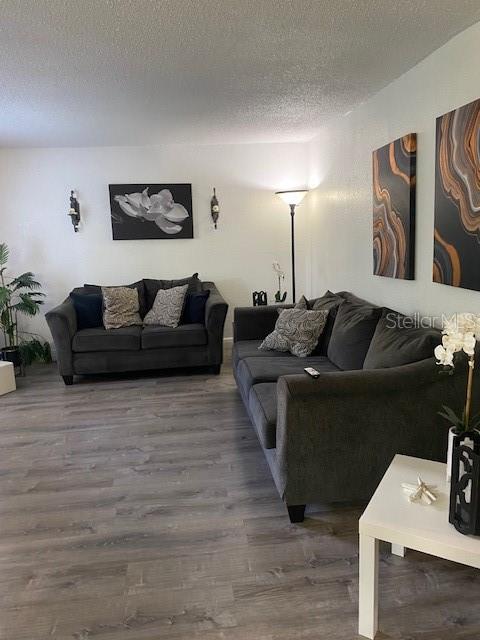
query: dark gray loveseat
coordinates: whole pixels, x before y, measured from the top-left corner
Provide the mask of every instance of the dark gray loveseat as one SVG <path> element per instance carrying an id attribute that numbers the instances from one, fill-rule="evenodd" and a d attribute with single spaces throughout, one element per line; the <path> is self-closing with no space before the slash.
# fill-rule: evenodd
<path id="1" fill-rule="evenodd" d="M 204 323 L 192 324 L 182 324 L 176 328 L 157 326 L 133 326 L 109 330 L 99 327 L 78 330 L 76 312 L 70 297 L 45 315 L 54 340 L 59 371 L 66 384 L 73 384 L 73 375 L 136 371 L 183 367 L 210 367 L 215 373 L 219 373 L 223 357 L 223 331 L 228 306 L 213 282 L 204 282 L 194 279 L 196 290 L 211 290 L 206 305 Z M 128 286 L 136 287 L 139 293 L 141 317 L 152 305 L 158 288 L 167 288 L 189 281 L 143 280 Z M 100 291 L 100 287 L 92 284 L 72 290 L 77 293 L 94 293 Z"/>
<path id="2" fill-rule="evenodd" d="M 433 357 L 433 348 L 441 340 L 438 331 L 408 328 L 411 323 L 401 321 L 406 317 L 390 310 L 377 307 L 346 292 L 335 294 L 328 292 L 318 308 L 331 308 L 326 329 L 314 354 L 306 358 L 300 358 L 284 353 L 257 350 L 261 341 L 275 326 L 279 307 L 273 306 L 234 309 L 233 370 L 242 399 L 259 438 L 279 493 L 287 505 L 291 522 L 301 522 L 304 517 L 305 505 L 342 501 L 362 501 L 370 498 L 396 452 L 445 461 L 448 425 L 436 413 L 444 403 L 461 410 L 466 380 L 463 367 L 458 367 L 454 376 L 442 374 Z M 387 331 L 388 313 L 399 319 L 399 328 Z M 312 379 L 303 372 L 305 366 L 312 366 L 320 372 L 319 379 Z M 355 333 L 355 318 L 365 318 L 364 326 Z"/>

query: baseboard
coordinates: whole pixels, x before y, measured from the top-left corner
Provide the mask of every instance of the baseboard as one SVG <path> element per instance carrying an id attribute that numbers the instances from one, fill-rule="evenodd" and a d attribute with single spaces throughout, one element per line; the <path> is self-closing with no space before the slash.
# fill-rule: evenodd
<path id="1" fill-rule="evenodd" d="M 232 358 L 233 338 L 234 337 L 225 337 L 223 340 L 224 362 L 230 362 Z"/>

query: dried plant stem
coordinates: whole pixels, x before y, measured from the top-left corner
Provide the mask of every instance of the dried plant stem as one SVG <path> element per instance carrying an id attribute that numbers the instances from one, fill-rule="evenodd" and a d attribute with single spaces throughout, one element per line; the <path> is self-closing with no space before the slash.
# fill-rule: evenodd
<path id="1" fill-rule="evenodd" d="M 470 356 L 468 363 L 468 372 L 467 391 L 465 407 L 464 413 L 465 419 L 464 419 L 466 431 L 469 427 L 470 418 L 471 406 L 472 395 L 473 377 L 475 363 L 474 356 Z"/>

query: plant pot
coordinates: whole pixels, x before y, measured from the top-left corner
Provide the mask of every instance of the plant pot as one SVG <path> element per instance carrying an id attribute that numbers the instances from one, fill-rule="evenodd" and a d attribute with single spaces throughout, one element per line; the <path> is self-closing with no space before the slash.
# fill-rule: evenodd
<path id="1" fill-rule="evenodd" d="M 452 467 L 453 445 L 455 436 L 460 434 L 461 432 L 454 427 L 449 428 L 448 437 L 447 462 L 447 482 L 451 482 Z M 470 446 L 473 450 L 473 440 L 469 439 L 467 435 L 467 437 L 464 441 L 464 446 Z"/>
<path id="2" fill-rule="evenodd" d="M 11 347 L 4 347 L 0 349 L 0 360 L 10 362 L 13 364 L 16 375 L 20 374 L 22 369 L 22 364 L 20 350 L 18 346 Z"/>
<path id="3" fill-rule="evenodd" d="M 476 431 L 469 431 L 453 436 L 452 455 L 449 522 L 461 533 L 468 535 L 480 535 L 480 434 Z"/>

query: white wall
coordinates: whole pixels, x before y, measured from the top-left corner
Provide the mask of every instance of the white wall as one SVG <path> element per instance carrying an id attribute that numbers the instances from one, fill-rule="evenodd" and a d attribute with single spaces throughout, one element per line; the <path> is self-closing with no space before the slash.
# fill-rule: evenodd
<path id="1" fill-rule="evenodd" d="M 273 259 L 288 267 L 290 259 L 290 219 L 288 207 L 272 193 L 276 190 L 304 186 L 307 174 L 305 145 L 296 144 L 201 146 L 192 147 L 178 146 L 139 148 L 102 148 L 0 150 L 0 241 L 7 242 L 11 249 L 11 271 L 33 270 L 43 284 L 47 298 L 44 310 L 49 309 L 64 298 L 73 287 L 88 282 L 103 284 L 125 284 L 143 277 L 173 278 L 185 276 L 197 271 L 202 279 L 215 281 L 230 305 L 230 315 L 227 319 L 226 336 L 231 335 L 231 312 L 234 306 L 251 304 L 251 291 L 266 288 L 272 298 L 277 284 L 271 266 Z M 182 182 L 193 183 L 194 240 L 163 240 L 113 241 L 110 220 L 108 183 L 143 183 Z M 72 188 L 78 190 L 83 222 L 79 233 L 75 234 L 68 215 L 69 193 Z M 210 199 L 215 185 L 221 208 L 218 230 L 214 231 L 210 217 Z M 50 336 L 42 317 L 30 324 L 32 329 Z M 301 257 L 299 241 L 299 279 L 303 278 L 305 256 Z"/>
<path id="2" fill-rule="evenodd" d="M 409 313 L 418 312 L 426 316 L 465 310 L 480 312 L 480 293 L 432 283 L 435 155 L 435 117 L 480 97 L 480 22 L 454 38 L 411 70 L 347 116 L 338 118 L 309 144 L 310 168 L 310 186 L 319 185 L 305 200 L 308 210 L 311 257 L 311 294 L 320 294 L 327 288 L 334 290 L 348 289 L 367 299 Z M 371 151 L 409 132 L 418 133 L 417 170 L 417 202 L 416 281 L 405 281 L 373 276 L 372 243 L 372 190 Z"/>

